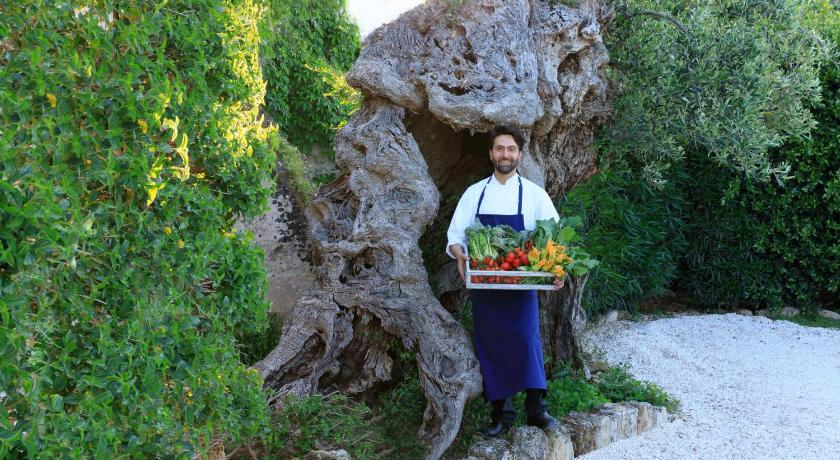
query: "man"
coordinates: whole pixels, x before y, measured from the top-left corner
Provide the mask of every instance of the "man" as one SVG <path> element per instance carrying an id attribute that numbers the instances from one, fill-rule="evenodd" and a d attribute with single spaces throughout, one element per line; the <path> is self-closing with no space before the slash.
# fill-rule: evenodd
<path id="1" fill-rule="evenodd" d="M 556 427 L 560 423 L 548 414 L 544 397 L 547 389 L 540 336 L 538 302 L 535 290 L 470 290 L 473 313 L 473 339 L 484 383 L 485 394 L 492 406 L 492 424 L 481 432 L 486 436 L 495 437 L 504 434 L 516 419 L 510 398 L 520 391 L 526 391 L 525 408 L 528 424 L 545 429 Z M 516 128 L 500 126 L 489 133 L 489 156 L 494 168 L 493 175 L 469 187 L 460 199 L 448 230 L 447 254 L 457 260 L 459 272 L 463 281 L 469 257 L 466 252 L 465 229 L 477 219 L 484 225 L 509 225 L 517 230 L 534 230 L 537 220 L 559 217 L 549 196 L 541 187 L 519 176 L 516 169 L 521 159 L 525 138 Z M 555 285 L 559 290 L 563 285 L 563 279 L 555 279 Z"/>

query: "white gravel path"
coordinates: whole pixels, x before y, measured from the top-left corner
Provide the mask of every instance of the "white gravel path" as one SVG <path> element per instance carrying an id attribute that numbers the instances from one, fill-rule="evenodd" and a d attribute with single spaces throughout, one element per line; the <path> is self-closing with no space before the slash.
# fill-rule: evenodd
<path id="1" fill-rule="evenodd" d="M 656 383 L 682 402 L 682 413 L 678 419 L 637 437 L 620 441 L 578 458 L 584 460 L 665 459 L 840 459 L 840 330 L 804 327 L 790 322 L 728 314 L 721 315 L 683 316 L 644 322 L 619 321 L 591 330 L 584 335 L 584 347 L 603 351 L 603 357 L 612 365 L 627 363 L 636 378 Z"/>

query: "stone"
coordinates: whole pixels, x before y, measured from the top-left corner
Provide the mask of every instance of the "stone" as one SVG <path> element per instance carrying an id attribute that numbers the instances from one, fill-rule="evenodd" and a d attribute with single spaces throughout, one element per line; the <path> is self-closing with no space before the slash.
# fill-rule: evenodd
<path id="1" fill-rule="evenodd" d="M 563 423 L 568 426 L 574 448 L 575 455 L 581 455 L 600 448 L 609 444 L 618 439 L 616 429 L 616 420 L 607 415 L 591 414 L 573 412 L 563 419 Z"/>
<path id="2" fill-rule="evenodd" d="M 539 428 L 532 426 L 527 426 L 514 429 L 511 434 L 511 444 L 516 447 L 521 452 L 522 458 L 533 459 L 545 459 L 549 458 L 549 445 L 548 438 L 544 432 Z"/>
<path id="3" fill-rule="evenodd" d="M 629 320 L 633 317 L 632 316 L 630 312 L 626 310 L 622 310 L 618 312 L 618 320 L 627 321 L 625 320 Z"/>
<path id="4" fill-rule="evenodd" d="M 840 313 L 824 309 L 822 309 L 818 311 L 818 315 L 824 318 L 836 320 L 840 321 Z"/>
<path id="5" fill-rule="evenodd" d="M 570 460 L 574 458 L 574 450 L 570 434 L 567 428 L 561 425 L 559 428 L 545 431 L 533 426 L 518 427 L 511 430 L 509 442 L 503 439 L 489 439 L 480 441 L 472 446 L 469 451 L 469 457 L 463 460 L 473 459 L 486 460 L 508 459 L 513 460 Z"/>
<path id="6" fill-rule="evenodd" d="M 619 312 L 616 310 L 609 310 L 604 316 L 604 321 L 608 323 L 617 321 L 619 317 Z"/>
<path id="7" fill-rule="evenodd" d="M 737 309 L 733 311 L 739 315 L 748 316 L 752 316 L 754 315 L 752 311 L 747 309 Z"/>
<path id="8" fill-rule="evenodd" d="M 583 413 L 573 412 L 563 419 L 561 425 L 557 429 L 544 431 L 533 427 L 522 427 L 511 429 L 510 442 L 503 439 L 493 439 L 483 440 L 473 445 L 469 452 L 470 457 L 461 460 L 533 459 L 568 460 L 603 447 L 618 440 L 632 437 L 650 430 L 654 427 L 668 422 L 670 416 L 664 407 L 654 406 L 646 402 L 629 401 L 620 403 L 608 403 L 598 406 L 593 413 Z"/>
<path id="9" fill-rule="evenodd" d="M 511 450 L 511 446 L 509 442 L 503 439 L 498 438 L 486 439 L 472 445 L 469 450 L 469 456 L 482 460 L 514 460 L 518 459 Z"/>
<path id="10" fill-rule="evenodd" d="M 780 315 L 783 317 L 790 317 L 797 316 L 800 314 L 800 310 L 796 308 L 790 307 L 785 307 L 781 309 Z"/>
<path id="11" fill-rule="evenodd" d="M 330 451 L 320 450 L 312 451 L 308 453 L 304 456 L 304 460 L 351 460 L 351 456 L 349 454 L 346 450 L 340 449 L 341 450 Z"/>
<path id="12" fill-rule="evenodd" d="M 555 429 L 545 431 L 545 435 L 547 436 L 549 445 L 549 455 L 548 459 L 555 460 L 570 460 L 574 458 L 574 449 L 570 433 L 567 427 L 562 425 Z"/>
<path id="13" fill-rule="evenodd" d="M 769 318 L 770 317 L 770 313 L 768 309 L 759 309 L 760 310 L 756 310 L 754 313 L 755 316 L 761 316 Z"/>
<path id="14" fill-rule="evenodd" d="M 602 405 L 598 409 L 597 414 L 609 416 L 615 423 L 615 435 L 617 439 L 625 439 L 637 435 L 638 413 L 638 409 L 632 405 L 628 405 L 619 403 L 607 403 Z"/>
<path id="15" fill-rule="evenodd" d="M 653 411 L 653 407 L 650 403 L 633 401 L 622 403 L 634 407 L 637 409 L 636 428 L 636 433 L 640 434 L 648 431 L 655 426 L 655 416 Z"/>
<path id="16" fill-rule="evenodd" d="M 659 406 L 651 406 L 652 418 L 653 422 L 653 426 L 658 426 L 668 422 L 672 420 L 672 416 L 668 413 L 665 407 Z"/>

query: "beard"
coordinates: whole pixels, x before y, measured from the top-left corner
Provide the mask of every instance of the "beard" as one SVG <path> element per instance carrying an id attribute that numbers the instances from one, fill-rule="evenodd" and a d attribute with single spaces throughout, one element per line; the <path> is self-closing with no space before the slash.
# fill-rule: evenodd
<path id="1" fill-rule="evenodd" d="M 515 160 L 508 163 L 501 163 L 498 161 L 493 161 L 494 168 L 501 174 L 508 174 L 514 170 L 518 165 L 519 161 Z"/>

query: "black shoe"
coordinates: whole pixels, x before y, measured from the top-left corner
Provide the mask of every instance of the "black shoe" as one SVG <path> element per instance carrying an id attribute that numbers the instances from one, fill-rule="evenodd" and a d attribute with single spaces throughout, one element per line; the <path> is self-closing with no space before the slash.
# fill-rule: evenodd
<path id="1" fill-rule="evenodd" d="M 527 424 L 529 425 L 538 427 L 545 430 L 548 429 L 554 429 L 560 426 L 560 422 L 555 418 L 550 415 L 546 412 L 542 412 L 541 414 L 531 417 L 528 417 Z"/>
<path id="2" fill-rule="evenodd" d="M 510 425 L 499 421 L 496 422 L 492 422 L 487 428 L 485 428 L 479 431 L 483 436 L 488 437 L 494 438 L 502 436 L 508 431 Z"/>

